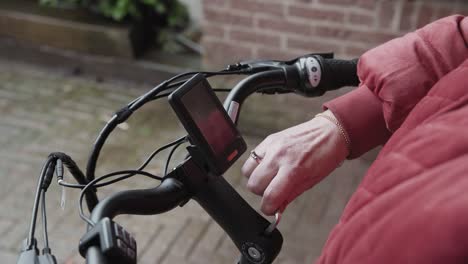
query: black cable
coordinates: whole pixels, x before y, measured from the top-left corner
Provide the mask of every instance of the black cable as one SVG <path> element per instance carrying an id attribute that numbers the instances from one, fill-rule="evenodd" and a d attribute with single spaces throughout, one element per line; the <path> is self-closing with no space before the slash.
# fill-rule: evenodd
<path id="1" fill-rule="evenodd" d="M 133 176 L 138 173 L 129 173 L 113 180 L 108 181 L 100 184 L 95 184 L 94 187 L 97 188 L 104 187 L 117 182 L 124 180 Z M 145 174 L 143 175 L 156 180 L 161 180 L 161 177 L 153 175 Z M 130 172 L 135 170 L 130 170 L 126 172 Z M 144 171 L 139 171 L 144 173 L 146 172 Z"/>
<path id="2" fill-rule="evenodd" d="M 50 163 L 53 162 L 54 158 L 49 156 L 42 168 L 37 186 L 32 212 L 32 218 L 31 220 L 29 232 L 27 240 L 27 250 L 32 249 L 33 245 L 35 229 L 36 225 L 38 209 L 39 201 L 41 196 L 44 191 L 44 189 L 42 189 L 42 184 L 44 180 L 46 172 L 47 169 Z"/>
<path id="3" fill-rule="evenodd" d="M 159 93 L 168 89 L 172 88 L 171 83 L 183 77 L 200 73 L 205 74 L 206 78 L 216 75 L 248 74 L 249 72 L 245 70 L 233 71 L 224 70 L 219 72 L 190 72 L 177 75 L 162 83 L 150 90 L 150 91 L 134 100 L 125 107 L 116 113 L 100 132 L 94 144 L 90 155 L 88 159 L 86 171 L 86 177 L 88 182 L 94 180 L 95 176 L 95 171 L 100 152 L 105 142 L 110 134 L 118 124 L 123 122 L 131 116 L 131 114 L 146 103 L 153 100 L 154 97 Z M 95 193 L 91 193 L 88 205 L 90 212 L 94 208 L 98 201 L 97 197 Z"/>
<path id="4" fill-rule="evenodd" d="M 184 136 L 170 143 L 165 145 L 166 146 L 161 147 L 153 152 L 140 166 L 137 170 L 141 170 L 145 168 L 154 157 L 156 155 L 160 152 L 170 147 L 180 143 L 186 141 L 186 136 Z"/>
<path id="5" fill-rule="evenodd" d="M 106 186 L 119 181 L 124 180 L 128 178 L 133 175 L 128 174 L 116 179 L 106 182 L 99 184 L 95 184 L 94 187 L 95 188 L 105 187 Z M 59 185 L 69 188 L 80 189 L 82 189 L 87 186 L 86 185 L 78 184 L 73 184 L 62 181 L 61 182 L 60 180 Z M 150 178 L 157 180 L 161 180 L 159 176 L 153 176 L 148 174 L 147 176 Z M 127 172 L 133 172 L 138 170 L 124 170 Z M 123 171 L 118 171 L 121 172 Z"/>
<path id="6" fill-rule="evenodd" d="M 123 174 L 127 174 L 128 177 L 121 177 L 122 179 L 120 180 L 126 179 L 135 175 L 141 175 L 148 176 L 153 178 L 157 178 L 158 180 L 162 180 L 162 177 L 157 176 L 147 172 L 138 170 L 122 170 L 124 171 L 119 171 L 107 174 L 95 179 L 87 184 L 82 190 L 80 193 L 79 200 L 79 212 L 80 218 L 81 218 L 89 224 L 89 225 L 94 226 L 95 222 L 94 224 L 89 218 L 84 215 L 82 204 L 83 198 L 86 191 L 98 182 L 103 180 L 107 178 Z"/>
<path id="7" fill-rule="evenodd" d="M 233 89 L 221 88 L 213 88 L 212 90 L 215 92 L 229 92 Z"/>
<path id="8" fill-rule="evenodd" d="M 191 76 L 199 73 L 201 72 L 185 72 L 187 73 L 182 73 L 175 76 L 165 81 L 159 85 L 152 89 L 150 91 L 139 97 L 139 99 L 133 102 L 129 107 L 132 111 L 135 111 L 149 101 L 155 96 L 159 93 L 161 92 L 172 88 L 171 83 L 177 80 L 186 76 Z M 183 83 L 187 80 L 184 80 L 180 82 Z"/>
<path id="9" fill-rule="evenodd" d="M 144 169 L 154 157 L 156 155 L 160 152 L 170 147 L 175 145 L 184 143 L 186 140 L 186 136 L 184 136 L 164 146 L 159 148 L 156 150 L 141 164 L 139 168 L 134 171 L 140 171 Z M 78 189 L 82 189 L 87 185 L 85 184 L 75 184 L 64 182 L 65 181 L 59 179 L 58 184 L 65 187 Z M 103 187 L 111 184 L 125 179 L 132 176 L 133 175 L 124 175 L 122 177 L 99 184 L 94 185 L 95 188 Z M 147 175 L 151 178 L 158 180 L 160 179 L 158 176 L 154 177 Z"/>
<path id="10" fill-rule="evenodd" d="M 105 187 L 106 186 L 122 180 L 124 180 L 134 175 L 135 174 L 129 174 L 125 175 L 116 179 L 112 180 L 99 184 L 95 184 L 94 187 L 95 188 Z M 62 181 L 60 181 L 59 184 L 60 185 L 68 188 L 81 189 L 85 188 L 86 186 L 86 184 L 82 185 L 83 184 L 73 184 Z M 160 180 L 160 177 L 158 176 L 146 175 L 144 176 L 148 176 L 148 177 L 156 180 Z M 136 171 L 138 170 L 126 170 L 126 172 L 131 172 Z M 121 172 L 123 171 L 119 171 L 117 172 Z M 145 173 L 144 170 L 143 173 Z"/>
<path id="11" fill-rule="evenodd" d="M 69 188 L 81 189 L 84 188 L 85 184 L 73 184 L 65 182 L 62 180 L 57 183 L 61 186 Z"/>
<path id="12" fill-rule="evenodd" d="M 86 175 L 88 182 L 94 180 L 95 176 L 95 171 L 100 152 L 105 142 L 110 134 L 115 128 L 118 124 L 123 122 L 130 117 L 131 114 L 147 102 L 152 100 L 159 92 L 166 90 L 168 85 L 173 81 L 184 76 L 196 74 L 191 72 L 177 75 L 155 87 L 145 94 L 139 97 L 131 103 L 127 105 L 127 107 L 116 113 L 106 124 L 99 134 L 94 144 L 90 155 L 88 159 L 86 171 Z M 89 208 L 91 212 L 93 208 Z M 92 207 L 96 206 L 94 204 Z"/>
<path id="13" fill-rule="evenodd" d="M 152 98 L 150 101 L 156 100 L 161 98 L 168 97 L 173 91 L 170 92 L 161 94 L 160 94 Z M 232 89 L 222 88 L 216 88 L 212 90 L 215 92 L 230 92 L 231 90 Z"/>
<path id="14" fill-rule="evenodd" d="M 160 94 L 150 99 L 149 101 L 153 101 L 161 98 L 169 96 L 171 93 L 171 92 L 167 93 Z"/>
<path id="15" fill-rule="evenodd" d="M 84 186 L 88 182 L 85 176 L 74 160 L 68 155 L 62 152 L 54 152 L 48 155 L 55 157 L 57 160 L 55 171 L 57 175 L 57 181 L 59 185 L 63 181 L 64 167 L 65 166 L 73 177 L 74 177 L 77 183 Z M 86 195 L 86 201 L 88 208 L 92 208 L 96 205 L 98 201 L 96 192 L 88 192 Z M 77 188 L 82 188 L 80 187 L 74 187 Z"/>
<path id="16" fill-rule="evenodd" d="M 187 75 L 194 75 L 199 73 L 204 74 L 205 74 L 206 79 L 207 78 L 217 75 L 230 75 L 245 74 L 245 71 L 222 71 L 218 72 L 189 72 L 181 74 L 178 75 L 166 81 L 167 83 L 166 87 L 161 91 L 166 91 L 173 88 L 178 87 L 188 81 L 191 78 L 187 78 L 183 80 L 172 83 L 174 81 Z M 133 105 L 143 97 L 147 94 L 145 94 L 139 97 L 138 97 L 126 105 L 130 107 Z M 164 94 L 158 95 L 150 99 L 150 101 L 165 97 L 171 93 L 166 93 L 168 94 Z M 231 90 L 229 89 L 212 89 L 219 92 L 228 92 Z M 153 90 L 159 86 L 159 84 L 157 87 L 153 88 Z"/>
<path id="17" fill-rule="evenodd" d="M 46 193 L 47 192 L 43 191 L 41 197 L 42 202 L 41 206 L 42 214 L 43 232 L 44 245 L 44 249 L 49 250 L 50 250 L 49 243 L 47 227 L 46 205 L 46 199 L 45 197 Z"/>
<path id="18" fill-rule="evenodd" d="M 164 169 L 164 174 L 162 175 L 166 176 L 167 174 L 168 169 L 170 162 L 171 159 L 174 153 L 178 147 L 182 145 L 182 144 L 186 142 L 186 140 L 185 140 L 181 142 L 180 142 L 173 146 L 169 154 L 168 155 Z"/>

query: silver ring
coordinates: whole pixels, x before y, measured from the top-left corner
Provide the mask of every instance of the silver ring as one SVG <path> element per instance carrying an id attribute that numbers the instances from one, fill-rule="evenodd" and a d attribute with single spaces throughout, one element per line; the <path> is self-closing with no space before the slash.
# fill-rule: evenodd
<path id="1" fill-rule="evenodd" d="M 262 159 L 253 149 L 250 153 L 250 157 L 256 161 L 258 165 L 259 163 L 260 165 L 260 163 Z"/>

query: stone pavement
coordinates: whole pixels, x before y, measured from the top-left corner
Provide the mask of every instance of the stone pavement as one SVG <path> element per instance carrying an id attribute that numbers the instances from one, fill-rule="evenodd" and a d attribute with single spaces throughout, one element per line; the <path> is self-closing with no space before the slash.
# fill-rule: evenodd
<path id="1" fill-rule="evenodd" d="M 146 86 L 119 82 L 97 82 L 93 80 L 71 76 L 66 72 L 39 68 L 10 61 L 0 60 L 0 258 L 0 263 L 15 263 L 21 242 L 26 236 L 30 219 L 30 213 L 38 174 L 47 154 L 54 151 L 63 151 L 72 156 L 83 169 L 91 145 L 101 127 L 114 111 L 150 87 Z M 158 216 L 120 216 L 115 219 L 134 234 L 138 243 L 139 263 L 149 264 L 208 263 L 234 263 L 239 254 L 231 241 L 217 224 L 193 201 L 183 207 Z M 336 222 L 348 198 L 357 185 L 369 162 L 365 160 L 348 161 L 332 175 L 290 205 L 287 210 L 279 227 L 285 239 L 283 249 L 276 262 L 286 264 L 312 263 L 320 252 L 329 231 Z M 132 118 L 126 126 L 117 129 L 105 147 L 98 165 L 98 174 L 115 170 L 135 167 L 155 148 L 184 134 L 166 102 L 158 102 L 147 106 Z M 77 190 L 66 190 L 67 201 L 64 211 L 60 207 L 61 189 L 53 182 L 47 195 L 50 244 L 60 263 L 84 263 L 77 251 L 78 242 L 85 229 L 85 223 L 77 216 Z M 245 181 L 238 171 L 246 155 L 224 176 L 255 208 L 259 208 L 259 198 L 249 193 L 245 187 Z M 101 197 L 112 192 L 128 188 L 143 188 L 157 185 L 152 180 L 137 177 L 99 191 Z M 151 162 L 149 170 L 158 173 L 164 165 L 165 154 Z M 245 136 L 250 148 L 261 142 L 261 137 Z M 40 223 L 36 236 L 42 244 L 42 231 Z M 177 159 L 185 154 L 181 151 L 175 154 Z"/>

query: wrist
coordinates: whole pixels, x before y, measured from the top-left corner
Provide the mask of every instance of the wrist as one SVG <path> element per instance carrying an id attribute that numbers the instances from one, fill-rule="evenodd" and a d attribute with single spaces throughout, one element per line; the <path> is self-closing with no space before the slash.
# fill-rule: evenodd
<path id="1" fill-rule="evenodd" d="M 344 146 L 344 157 L 345 158 L 349 156 L 351 152 L 351 144 L 349 136 L 344 128 L 339 121 L 335 116 L 330 110 L 327 110 L 323 112 L 316 115 L 314 116 L 317 118 L 321 118 L 325 119 L 334 124 L 335 127 Z"/>

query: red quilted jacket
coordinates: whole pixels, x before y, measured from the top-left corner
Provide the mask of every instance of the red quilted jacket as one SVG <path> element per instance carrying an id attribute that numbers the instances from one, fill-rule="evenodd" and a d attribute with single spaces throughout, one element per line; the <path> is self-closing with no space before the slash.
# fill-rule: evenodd
<path id="1" fill-rule="evenodd" d="M 468 263 L 468 17 L 451 16 L 432 23 L 423 28 L 370 50 L 361 57 L 358 68 L 361 85 L 355 90 L 324 105 L 334 113 L 350 136 L 352 153 L 349 158 L 355 158 L 377 145 L 384 144 L 383 148 L 348 203 L 339 222 L 332 231 L 317 264 L 337 263 L 382 264 L 390 263 L 427 264 Z"/>

